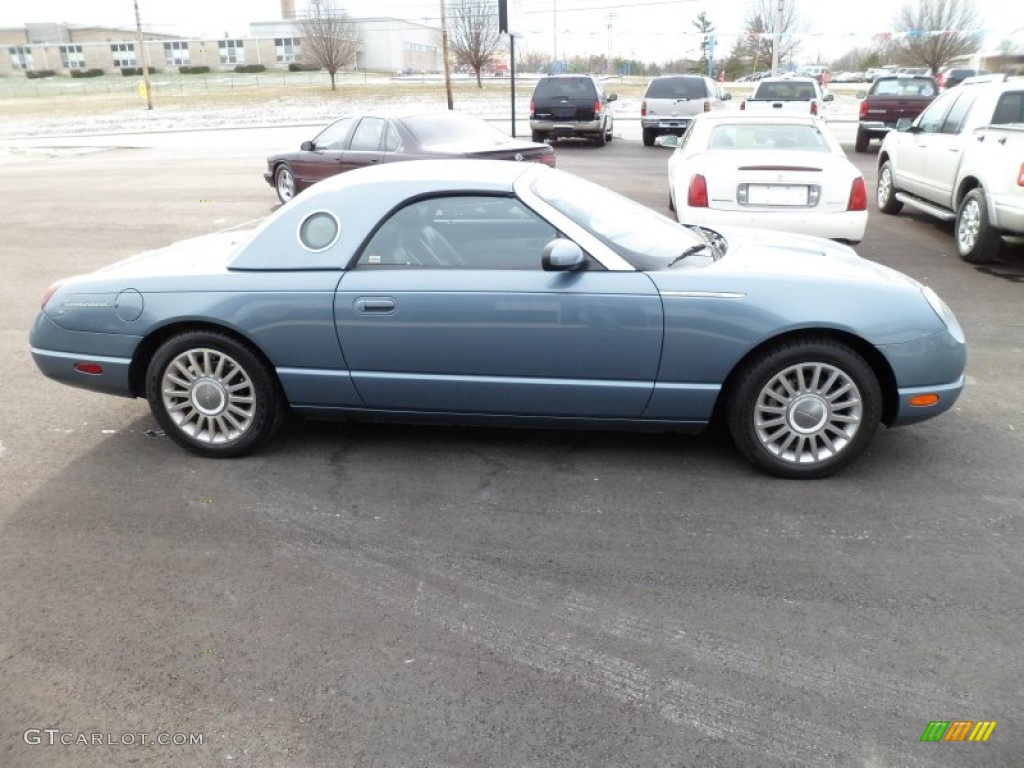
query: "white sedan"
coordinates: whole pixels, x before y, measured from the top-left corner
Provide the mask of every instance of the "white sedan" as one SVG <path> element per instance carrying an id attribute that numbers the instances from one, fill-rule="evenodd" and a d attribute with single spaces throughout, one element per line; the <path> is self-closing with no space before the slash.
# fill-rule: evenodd
<path id="1" fill-rule="evenodd" d="M 707 226 L 738 225 L 804 233 L 857 244 L 863 237 L 868 217 L 866 181 L 819 118 L 807 115 L 756 115 L 722 111 L 699 114 L 682 137 L 659 137 L 658 144 L 676 147 L 668 162 L 669 206 L 681 223 Z"/>

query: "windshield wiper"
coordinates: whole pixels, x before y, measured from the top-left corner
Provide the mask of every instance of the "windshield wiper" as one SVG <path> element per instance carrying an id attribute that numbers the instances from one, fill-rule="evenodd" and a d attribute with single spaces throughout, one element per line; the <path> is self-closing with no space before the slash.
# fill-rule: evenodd
<path id="1" fill-rule="evenodd" d="M 708 242 L 703 242 L 686 248 L 681 254 L 671 260 L 666 266 L 666 268 L 670 267 L 676 263 L 690 256 L 705 250 L 711 250 L 714 252 L 712 245 Z"/>

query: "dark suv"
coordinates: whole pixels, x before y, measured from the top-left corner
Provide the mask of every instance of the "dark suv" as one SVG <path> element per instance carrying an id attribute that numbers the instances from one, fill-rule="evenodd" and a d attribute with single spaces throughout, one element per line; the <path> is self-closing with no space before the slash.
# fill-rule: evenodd
<path id="1" fill-rule="evenodd" d="M 553 75 L 544 77 L 538 81 L 530 103 L 530 124 L 533 142 L 542 142 L 546 140 L 573 137 L 588 138 L 601 147 L 613 138 L 613 118 L 607 106 L 617 98 L 615 93 L 605 93 L 595 78 L 583 75 Z"/>
<path id="2" fill-rule="evenodd" d="M 980 70 L 971 68 L 955 67 L 951 67 L 940 72 L 936 79 L 940 87 L 944 89 L 954 87 L 960 84 L 965 78 L 988 74 L 987 70 Z"/>

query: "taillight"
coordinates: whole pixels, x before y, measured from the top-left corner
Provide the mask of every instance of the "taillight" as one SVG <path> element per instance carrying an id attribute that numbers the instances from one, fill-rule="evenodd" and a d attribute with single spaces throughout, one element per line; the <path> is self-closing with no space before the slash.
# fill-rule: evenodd
<path id="1" fill-rule="evenodd" d="M 859 108 L 859 119 L 866 119 L 868 112 L 868 103 L 866 99 L 861 101 Z"/>
<path id="2" fill-rule="evenodd" d="M 863 177 L 859 176 L 853 182 L 851 188 L 847 208 L 848 211 L 863 211 L 867 210 L 867 193 L 865 181 Z"/>
<path id="3" fill-rule="evenodd" d="M 703 108 L 703 112 L 707 112 L 711 111 L 711 105 L 709 101 L 704 101 Z"/>
<path id="4" fill-rule="evenodd" d="M 939 88 L 943 88 L 945 78 L 943 73 L 939 73 L 936 77 L 937 84 Z"/>
<path id="5" fill-rule="evenodd" d="M 529 106 L 529 110 L 531 118 L 534 118 L 536 110 L 535 109 L 535 101 L 531 99 Z"/>
<path id="6" fill-rule="evenodd" d="M 740 103 L 739 107 L 740 111 L 745 110 L 746 104 L 746 100 L 744 100 Z"/>
<path id="7" fill-rule="evenodd" d="M 810 111 L 811 115 L 818 115 L 818 105 L 816 101 L 812 100 L 810 106 Z"/>
<path id="8" fill-rule="evenodd" d="M 595 117 L 600 116 L 602 108 L 600 101 L 595 101 L 594 107 L 594 111 Z"/>
<path id="9" fill-rule="evenodd" d="M 646 116 L 647 113 L 646 100 L 643 100 L 641 104 L 641 117 Z"/>
<path id="10" fill-rule="evenodd" d="M 1024 187 L 1024 163 L 1022 163 L 1020 168 L 1018 177 L 1017 182 L 1018 186 Z"/>
<path id="11" fill-rule="evenodd" d="M 540 160 L 542 163 L 551 167 L 555 167 L 556 163 L 556 157 L 554 152 L 541 155 Z"/>
<path id="12" fill-rule="evenodd" d="M 57 281 L 50 285 L 44 293 L 41 303 L 41 309 L 45 309 L 46 305 L 60 286 L 63 281 Z"/>
<path id="13" fill-rule="evenodd" d="M 705 177 L 699 173 L 691 177 L 690 183 L 688 188 L 687 203 L 689 207 L 708 207 L 708 195 L 706 181 Z"/>

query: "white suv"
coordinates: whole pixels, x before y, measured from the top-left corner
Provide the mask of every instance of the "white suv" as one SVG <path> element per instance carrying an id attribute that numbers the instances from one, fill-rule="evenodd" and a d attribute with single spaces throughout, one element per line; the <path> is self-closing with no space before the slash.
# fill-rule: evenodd
<path id="1" fill-rule="evenodd" d="M 641 122 L 643 130 L 643 141 L 645 146 L 653 146 L 658 135 L 667 134 L 683 135 L 694 115 L 725 107 L 724 102 L 732 99 L 731 94 L 724 92 L 716 82 L 708 77 L 697 75 L 662 75 L 652 79 L 648 85 L 641 106 Z"/>

